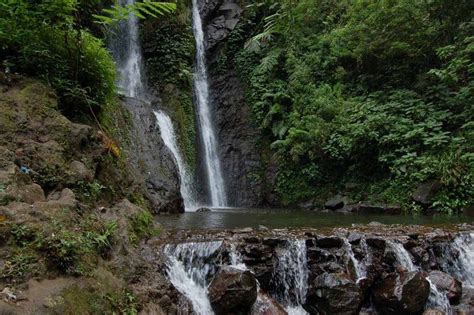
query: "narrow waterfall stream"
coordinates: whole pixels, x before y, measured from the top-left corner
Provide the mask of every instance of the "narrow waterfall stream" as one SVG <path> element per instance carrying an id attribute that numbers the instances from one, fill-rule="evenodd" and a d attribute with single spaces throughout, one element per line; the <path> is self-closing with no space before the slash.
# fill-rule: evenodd
<path id="1" fill-rule="evenodd" d="M 177 138 L 172 122 L 170 118 L 167 114 L 162 111 L 153 111 L 157 119 L 157 122 L 161 132 L 161 136 L 164 142 L 167 147 L 172 153 L 175 158 L 178 168 L 181 182 L 180 189 L 181 194 L 184 201 L 186 211 L 192 211 L 196 209 L 196 205 L 194 197 L 193 182 L 191 176 L 190 176 L 185 163 L 183 159 L 177 143 Z"/>
<path id="2" fill-rule="evenodd" d="M 345 238 L 344 237 L 344 242 L 346 249 L 346 254 L 348 255 L 348 259 L 351 261 L 356 273 L 356 278 L 357 276 L 356 283 L 357 283 L 361 280 L 366 278 L 367 277 L 366 266 L 363 261 L 358 261 L 356 258 L 354 253 L 352 249 L 352 246 L 349 241 Z"/>
<path id="3" fill-rule="evenodd" d="M 282 250 L 278 256 L 278 262 L 274 272 L 273 279 L 275 286 L 278 290 L 276 298 L 285 308 L 289 315 L 303 315 L 308 313 L 303 309 L 303 305 L 306 300 L 306 296 L 308 288 L 308 276 L 309 276 L 307 260 L 307 254 L 305 240 L 289 240 L 287 247 Z"/>
<path id="4" fill-rule="evenodd" d="M 387 242 L 387 246 L 393 251 L 400 266 L 404 267 L 408 271 L 415 271 L 419 269 L 414 265 L 411 257 L 407 250 L 405 249 L 403 245 L 397 242 L 390 240 L 388 241 Z"/>
<path id="5" fill-rule="evenodd" d="M 210 106 L 209 87 L 206 63 L 204 35 L 201 16 L 199 10 L 198 0 L 192 0 L 192 5 L 193 27 L 196 44 L 196 67 L 194 77 L 194 82 L 199 128 L 203 145 L 203 149 L 207 179 L 211 200 L 211 206 L 216 207 L 223 207 L 227 206 L 227 202 L 225 186 L 219 156 L 217 151 L 218 145 Z"/>

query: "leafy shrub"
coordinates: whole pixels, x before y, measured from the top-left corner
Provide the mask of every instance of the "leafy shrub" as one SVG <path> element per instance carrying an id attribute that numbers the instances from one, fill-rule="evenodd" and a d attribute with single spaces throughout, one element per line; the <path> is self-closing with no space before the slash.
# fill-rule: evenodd
<path id="1" fill-rule="evenodd" d="M 141 211 L 129 219 L 129 238 L 132 243 L 136 243 L 140 240 L 144 238 L 155 236 L 159 234 L 159 230 L 155 228 L 153 215 L 147 211 Z"/>
<path id="2" fill-rule="evenodd" d="M 8 0 L 0 5 L 0 58 L 5 66 L 12 70 L 40 77 L 56 89 L 61 100 L 61 106 L 66 112 L 75 113 L 90 114 L 91 109 L 98 110 L 103 103 L 111 101 L 115 90 L 115 65 L 110 55 L 104 46 L 102 41 L 91 34 L 79 22 L 84 22 L 79 13 L 82 7 L 82 1 L 76 0 L 54 0 L 35 3 L 24 0 Z"/>

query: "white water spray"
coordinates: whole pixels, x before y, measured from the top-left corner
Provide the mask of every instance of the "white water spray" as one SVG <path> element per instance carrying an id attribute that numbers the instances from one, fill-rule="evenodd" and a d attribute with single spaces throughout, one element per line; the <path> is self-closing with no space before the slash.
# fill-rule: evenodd
<path id="1" fill-rule="evenodd" d="M 183 159 L 177 143 L 177 137 L 174 130 L 172 122 L 169 116 L 162 111 L 155 111 L 154 113 L 157 119 L 158 126 L 159 126 L 162 138 L 165 144 L 172 153 L 175 158 L 178 167 L 181 183 L 180 189 L 182 197 L 184 201 L 186 211 L 193 211 L 197 208 L 195 203 L 194 194 L 193 183 L 192 179 L 189 175 L 186 165 Z"/>
<path id="2" fill-rule="evenodd" d="M 219 158 L 217 151 L 218 146 L 211 114 L 210 106 L 208 77 L 207 72 L 205 58 L 204 35 L 200 13 L 199 11 L 198 0 L 192 0 L 193 29 L 196 42 L 196 68 L 194 78 L 195 93 L 198 112 L 198 118 L 203 146 L 204 156 L 208 182 L 211 199 L 211 206 L 216 207 L 223 207 L 227 206 L 226 191 Z"/>
<path id="3" fill-rule="evenodd" d="M 354 267 L 356 274 L 357 280 L 356 278 L 356 283 L 357 283 L 361 280 L 366 278 L 367 276 L 366 267 L 363 263 L 363 261 L 359 262 L 355 257 L 355 255 L 352 249 L 352 246 L 349 241 L 345 238 L 344 237 L 344 242 L 347 254 L 349 259 L 352 263 Z"/>
<path id="4" fill-rule="evenodd" d="M 457 236 L 452 244 L 451 243 L 452 248 L 456 250 L 458 254 L 457 258 L 454 260 L 454 264 L 452 267 L 448 268 L 448 272 L 457 278 L 462 281 L 464 286 L 474 287 L 474 233 L 462 233 Z"/>
<path id="5" fill-rule="evenodd" d="M 187 297 L 191 301 L 194 311 L 199 315 L 210 315 L 214 314 L 207 294 L 208 280 L 210 275 L 214 274 L 218 265 L 216 261 L 212 261 L 211 256 L 215 255 L 222 245 L 220 240 L 215 242 L 191 243 L 186 243 L 175 245 L 167 245 L 164 251 L 168 259 L 168 277 L 177 290 Z"/>
<path id="6" fill-rule="evenodd" d="M 305 302 L 308 288 L 308 282 L 309 272 L 307 262 L 307 256 L 305 240 L 290 240 L 286 248 L 278 254 L 278 262 L 274 272 L 273 279 L 276 288 L 279 288 L 276 298 L 285 308 L 289 315 L 303 315 L 308 313 L 302 307 Z"/>
<path id="7" fill-rule="evenodd" d="M 442 311 L 445 315 L 451 315 L 453 314 L 453 310 L 451 306 L 448 298 L 446 292 L 440 292 L 436 286 L 430 279 L 428 276 L 426 279 L 429 282 L 430 286 L 430 294 L 425 309 L 434 309 Z"/>
<path id="8" fill-rule="evenodd" d="M 403 245 L 394 241 L 389 240 L 387 243 L 388 247 L 392 250 L 396 257 L 398 263 L 409 271 L 417 271 L 418 269 L 413 263 L 412 259 L 410 255 Z"/>

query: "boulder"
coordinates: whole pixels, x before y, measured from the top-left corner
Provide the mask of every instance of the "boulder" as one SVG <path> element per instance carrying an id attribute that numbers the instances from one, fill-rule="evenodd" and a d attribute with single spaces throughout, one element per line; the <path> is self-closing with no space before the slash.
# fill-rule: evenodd
<path id="1" fill-rule="evenodd" d="M 356 314 L 360 308 L 364 297 L 363 293 L 356 283 L 352 282 L 344 273 L 325 273 L 315 278 L 311 286 L 310 287 L 304 308 L 311 314 Z"/>
<path id="2" fill-rule="evenodd" d="M 425 278 L 422 273 L 416 272 L 405 272 L 403 273 L 392 273 L 385 277 L 373 290 L 373 299 L 376 309 L 382 314 L 416 314 L 422 312 L 429 296 L 430 290 L 429 282 Z"/>
<path id="3" fill-rule="evenodd" d="M 261 291 L 258 291 L 257 299 L 253 306 L 251 310 L 251 315 L 289 315 L 285 310 L 277 301 L 267 294 Z"/>
<path id="4" fill-rule="evenodd" d="M 204 212 L 211 212 L 211 209 L 206 207 L 202 207 L 198 209 L 195 211 L 199 213 Z"/>
<path id="5" fill-rule="evenodd" d="M 74 181 L 84 181 L 88 182 L 92 181 L 94 176 L 93 175 L 91 171 L 89 170 L 85 164 L 79 161 L 72 161 L 69 165 L 69 169 Z"/>
<path id="6" fill-rule="evenodd" d="M 344 207 L 344 200 L 342 196 L 340 195 L 336 195 L 327 200 L 325 204 L 326 205 L 324 205 L 326 209 L 332 210 L 336 210 L 340 209 Z"/>
<path id="7" fill-rule="evenodd" d="M 448 298 L 451 304 L 456 304 L 460 301 L 462 294 L 462 283 L 453 277 L 443 272 L 435 270 L 429 273 L 428 279 L 436 286 L 439 292 L 446 292 Z"/>
<path id="8" fill-rule="evenodd" d="M 422 205 L 427 206 L 431 205 L 434 197 L 441 187 L 441 182 L 437 180 L 431 180 L 424 183 L 420 184 L 412 194 L 412 199 L 416 202 Z"/>
<path id="9" fill-rule="evenodd" d="M 25 185 L 12 185 L 8 186 L 5 192 L 8 195 L 12 196 L 16 199 L 18 199 L 26 203 L 31 204 L 38 202 L 42 202 L 46 200 L 44 191 L 41 186 L 35 183 Z"/>
<path id="10" fill-rule="evenodd" d="M 255 276 L 249 271 L 240 270 L 232 267 L 227 266 L 222 268 L 216 275 L 209 286 L 209 296 L 212 308 L 217 315 L 232 314 L 245 314 L 249 313 L 257 298 L 257 282 Z"/>
<path id="11" fill-rule="evenodd" d="M 472 288 L 468 286 L 466 286 L 463 290 L 462 296 L 459 302 L 459 304 L 454 306 L 453 309 L 455 314 L 464 315 L 472 315 L 472 310 L 474 310 L 474 288 Z"/>

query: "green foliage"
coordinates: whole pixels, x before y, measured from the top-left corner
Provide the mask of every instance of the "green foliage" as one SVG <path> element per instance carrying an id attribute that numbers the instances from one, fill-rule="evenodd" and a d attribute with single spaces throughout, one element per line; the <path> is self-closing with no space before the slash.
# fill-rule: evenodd
<path id="1" fill-rule="evenodd" d="M 454 7 L 446 0 L 415 2 L 406 0 L 360 1 L 309 0 L 295 1 L 268 1 L 255 1 L 247 12 L 247 20 L 240 26 L 253 25 L 256 32 L 247 35 L 251 43 L 259 42 L 258 49 L 238 41 L 237 53 L 228 54 L 247 86 L 247 99 L 252 108 L 255 120 L 261 128 L 264 137 L 278 157 L 280 166 L 277 181 L 277 190 L 285 203 L 293 203 L 317 197 L 324 191 L 342 188 L 346 182 L 360 182 L 366 191 L 372 191 L 374 201 L 403 204 L 407 210 L 414 209 L 409 201 L 409 194 L 417 184 L 429 179 L 440 179 L 443 185 L 434 206 L 443 211 L 452 213 L 473 202 L 473 129 L 474 107 L 473 55 L 474 3 L 462 0 Z M 368 195 L 358 195 L 357 200 L 370 199 Z"/>
<path id="2" fill-rule="evenodd" d="M 101 193 L 103 192 L 106 187 L 104 186 L 100 183 L 98 181 L 88 182 L 87 182 L 82 181 L 77 183 L 77 190 L 80 199 L 86 202 L 92 202 L 92 203 L 96 201 L 101 197 Z"/>
<path id="3" fill-rule="evenodd" d="M 156 228 L 155 228 L 153 215 L 147 211 L 142 211 L 137 214 L 129 218 L 129 238 L 132 243 L 137 243 L 141 239 L 159 235 L 160 231 Z"/>
<path id="4" fill-rule="evenodd" d="M 104 222 L 92 214 L 81 217 L 72 211 L 65 209 L 50 222 L 39 226 L 31 224 L 11 224 L 9 232 L 12 241 L 11 245 L 18 250 L 8 259 L 9 263 L 1 270 L 2 278 L 9 278 L 19 276 L 31 271 L 39 256 L 45 257 L 47 264 L 62 272 L 73 275 L 89 274 L 99 257 L 106 257 L 113 244 L 118 225 L 114 221 Z"/>
<path id="5" fill-rule="evenodd" d="M 62 303 L 53 310 L 53 314 L 65 314 L 69 315 L 78 314 L 113 314 L 136 315 L 140 309 L 139 304 L 135 296 L 131 292 L 126 289 L 118 289 L 102 285 L 98 287 L 88 287 L 87 289 L 77 286 L 72 286 L 66 289 L 62 295 Z"/>
<path id="6" fill-rule="evenodd" d="M 33 270 L 39 258 L 37 254 L 31 251 L 20 249 L 16 249 L 11 252 L 10 256 L 5 259 L 4 265 L 0 269 L 0 279 L 4 280 L 11 279 L 24 280 L 29 275 L 33 273 L 37 274 L 39 270 Z"/>
<path id="7" fill-rule="evenodd" d="M 98 110 L 102 104 L 111 101 L 115 90 L 115 65 L 110 55 L 104 46 L 102 41 L 90 33 L 82 23 L 89 24 L 85 15 L 91 11 L 90 5 L 85 5 L 81 0 L 53 0 L 34 3 L 24 0 L 7 0 L 0 3 L 0 58 L 4 66 L 16 71 L 39 77 L 56 89 L 61 101 L 61 108 L 71 114 L 90 114 L 91 109 Z M 96 1 L 97 7 L 100 3 Z"/>
<path id="8" fill-rule="evenodd" d="M 123 6 L 117 5 L 112 6 L 112 8 L 108 9 L 103 9 L 103 13 L 106 15 L 94 15 L 97 23 L 108 25 L 115 23 L 119 21 L 127 19 L 132 14 L 136 16 L 141 19 L 145 19 L 146 16 L 150 16 L 156 18 L 159 16 L 165 15 L 174 12 L 176 9 L 176 4 L 169 2 L 160 2 L 145 0 L 142 2 L 137 2 L 133 4 L 128 4 Z"/>

